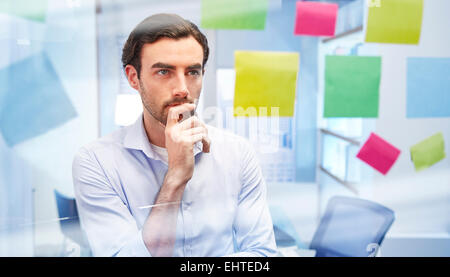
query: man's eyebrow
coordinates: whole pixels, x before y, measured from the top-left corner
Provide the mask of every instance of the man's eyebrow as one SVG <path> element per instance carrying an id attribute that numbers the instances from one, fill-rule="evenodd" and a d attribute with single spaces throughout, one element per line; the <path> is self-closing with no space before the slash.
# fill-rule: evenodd
<path id="1" fill-rule="evenodd" d="M 197 69 L 202 69 L 202 65 L 198 63 L 197 64 L 191 65 L 187 67 L 188 70 Z"/>
<path id="2" fill-rule="evenodd" d="M 159 62 L 158 62 L 154 64 L 153 63 L 152 68 L 160 68 L 171 69 L 175 69 L 175 66 L 172 65 Z"/>
<path id="3" fill-rule="evenodd" d="M 151 68 L 158 68 L 171 69 L 175 69 L 175 66 L 168 64 L 160 62 L 156 62 L 158 63 L 153 64 Z M 198 69 L 202 69 L 202 65 L 199 63 L 195 64 L 194 64 L 187 67 L 187 70 Z"/>

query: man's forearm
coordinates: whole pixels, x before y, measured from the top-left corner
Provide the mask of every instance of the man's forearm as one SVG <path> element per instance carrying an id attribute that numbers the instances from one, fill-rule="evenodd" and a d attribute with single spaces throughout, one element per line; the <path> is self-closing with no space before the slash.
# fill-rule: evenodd
<path id="1" fill-rule="evenodd" d="M 143 227 L 142 236 L 144 243 L 152 256 L 172 256 L 175 243 L 179 204 L 182 198 L 186 184 L 192 178 L 195 164 L 194 151 L 194 144 L 203 140 L 209 144 L 209 139 L 207 139 L 207 130 L 205 126 L 201 127 L 202 125 L 197 117 L 193 116 L 181 122 L 180 117 L 183 113 L 195 110 L 195 105 L 191 103 L 185 103 L 170 108 L 167 117 L 167 121 L 164 128 L 164 144 L 168 154 L 168 170 L 155 203 L 157 206 L 153 207 Z"/>
<path id="2" fill-rule="evenodd" d="M 170 256 L 172 255 L 175 242 L 177 219 L 178 215 L 179 203 L 182 199 L 186 182 L 174 177 L 174 175 L 168 172 L 161 187 L 160 191 L 154 205 L 162 204 L 163 205 L 153 207 L 143 227 L 142 234 L 144 242 L 147 248 L 152 256 Z"/>

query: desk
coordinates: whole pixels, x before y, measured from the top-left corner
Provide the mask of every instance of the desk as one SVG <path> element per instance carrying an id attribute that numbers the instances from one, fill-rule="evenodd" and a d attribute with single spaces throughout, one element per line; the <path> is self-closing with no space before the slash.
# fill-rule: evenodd
<path id="1" fill-rule="evenodd" d="M 311 241 L 318 224 L 317 217 L 318 204 L 317 187 L 317 183 L 272 183 L 267 185 L 267 197 L 269 206 L 279 208 L 285 212 L 285 216 L 291 221 L 301 241 L 306 245 Z"/>
<path id="2" fill-rule="evenodd" d="M 278 252 L 277 257 L 315 257 L 315 255 L 316 251 L 311 249 L 300 249 L 295 246 L 291 246 L 293 247 L 284 247 L 278 248 Z"/>
<path id="3" fill-rule="evenodd" d="M 380 256 L 385 257 L 450 257 L 450 233 L 440 233 L 438 234 L 396 234 L 386 236 L 380 248 Z"/>

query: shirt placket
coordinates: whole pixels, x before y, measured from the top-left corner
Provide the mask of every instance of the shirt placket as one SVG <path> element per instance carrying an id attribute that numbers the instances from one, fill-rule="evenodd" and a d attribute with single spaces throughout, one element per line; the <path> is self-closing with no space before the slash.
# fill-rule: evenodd
<path id="1" fill-rule="evenodd" d="M 185 188 L 184 195 L 182 203 L 183 216 L 184 222 L 184 226 L 185 242 L 184 249 L 186 256 L 191 257 L 193 256 L 192 242 L 193 236 L 193 220 L 192 207 L 192 203 L 190 195 L 190 187 L 193 185 L 188 183 Z"/>
<path id="2" fill-rule="evenodd" d="M 185 238 L 184 251 L 186 256 L 191 257 L 193 256 L 192 241 L 193 236 L 192 229 L 193 224 L 192 209 L 192 205 L 191 203 L 186 201 L 186 202 L 183 201 L 182 207 L 183 205 L 184 232 Z"/>

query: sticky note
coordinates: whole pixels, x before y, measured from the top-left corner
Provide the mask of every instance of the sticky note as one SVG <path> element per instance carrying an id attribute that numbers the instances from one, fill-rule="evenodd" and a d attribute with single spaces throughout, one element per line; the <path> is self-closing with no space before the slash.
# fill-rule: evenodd
<path id="1" fill-rule="evenodd" d="M 379 97 L 379 88 L 381 72 L 381 57 L 345 56 L 326 56 L 325 65 L 325 87 L 324 110 L 324 117 L 355 117 L 374 118 L 378 117 Z"/>
<path id="2" fill-rule="evenodd" d="M 358 153 L 357 157 L 378 171 L 385 175 L 386 175 L 397 159 L 401 151 L 397 148 L 385 140 L 374 133 L 371 133 L 368 139 Z"/>
<path id="3" fill-rule="evenodd" d="M 47 0 L 0 0 L 0 13 L 5 13 L 36 21 L 45 22 L 46 17 L 47 5 Z"/>
<path id="4" fill-rule="evenodd" d="M 385 43 L 408 44 L 418 44 L 420 39 L 422 21 L 423 7 L 423 0 L 380 0 L 378 5 L 369 5 L 365 42 Z"/>
<path id="5" fill-rule="evenodd" d="M 311 2 L 304 2 L 300 1 L 296 3 L 296 14 L 294 34 L 299 35 L 324 36 L 334 36 L 335 32 L 336 23 L 338 10 L 338 4 L 329 3 Z"/>
<path id="6" fill-rule="evenodd" d="M 66 94 L 63 86 L 56 72 L 47 56 L 43 51 L 0 70 L 0 80 L 7 80 L 9 81 L 0 83 L 0 96 L 1 100 L 0 115 L 0 130 L 6 143 L 11 146 L 42 134 L 62 124 L 75 117 L 77 114 L 70 100 Z"/>
<path id="7" fill-rule="evenodd" d="M 240 0 L 202 0 L 201 13 L 201 27 L 208 29 L 236 29 L 259 30 L 263 30 L 265 27 L 268 5 L 268 0 L 248 0 L 244 1 Z"/>
<path id="8" fill-rule="evenodd" d="M 235 51 L 235 66 L 236 74 L 234 104 L 234 116 L 241 116 L 237 109 L 248 110 L 254 110 L 256 114 L 244 114 L 244 116 L 272 116 L 272 108 L 279 108 L 278 113 L 279 116 L 294 116 L 295 95 L 299 63 L 299 54 L 291 52 L 242 51 Z M 265 109 L 267 114 L 259 113 Z"/>
<path id="9" fill-rule="evenodd" d="M 416 171 L 420 171 L 429 167 L 445 158 L 444 139 L 443 134 L 440 132 L 418 143 L 410 148 L 411 158 L 414 164 Z"/>
<path id="10" fill-rule="evenodd" d="M 407 63 L 407 118 L 413 118 L 436 117 L 450 117 L 450 58 L 429 58 L 415 57 L 413 58 L 408 58 Z"/>

